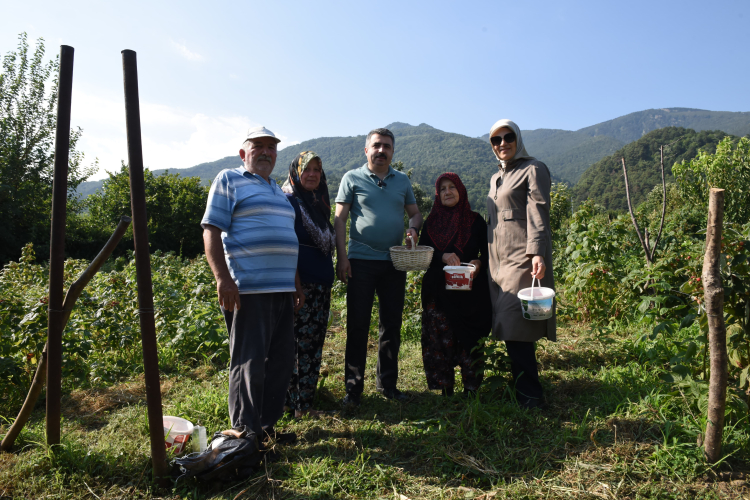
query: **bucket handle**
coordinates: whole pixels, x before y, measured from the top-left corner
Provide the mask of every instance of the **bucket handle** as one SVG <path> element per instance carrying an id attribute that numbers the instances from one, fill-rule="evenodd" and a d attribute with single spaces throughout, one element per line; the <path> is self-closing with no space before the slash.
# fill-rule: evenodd
<path id="1" fill-rule="evenodd" d="M 534 292 L 534 281 L 536 280 L 540 288 L 541 288 L 541 284 L 538 278 L 536 277 L 532 277 L 531 297 L 532 301 L 535 297 Z"/>
<path id="2" fill-rule="evenodd" d="M 460 265 L 465 266 L 470 266 L 474 269 L 476 269 L 476 266 L 470 263 L 466 263 L 462 262 L 461 264 L 460 262 Z"/>

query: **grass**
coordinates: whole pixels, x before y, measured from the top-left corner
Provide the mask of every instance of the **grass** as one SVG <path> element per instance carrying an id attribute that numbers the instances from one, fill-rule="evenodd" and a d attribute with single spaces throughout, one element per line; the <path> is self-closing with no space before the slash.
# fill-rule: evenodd
<path id="1" fill-rule="evenodd" d="M 238 484 L 190 485 L 160 491 L 151 484 L 145 394 L 141 378 L 107 388 L 73 392 L 64 398 L 63 444 L 52 451 L 44 445 L 44 408 L 42 403 L 20 437 L 13 453 L 0 454 L 0 499 L 16 498 L 107 499 L 123 498 L 216 499 L 265 498 L 526 499 L 583 498 L 620 499 L 654 498 L 665 499 L 750 499 L 750 428 L 744 420 L 728 430 L 723 451 L 729 456 L 718 469 L 709 469 L 696 442 L 706 422 L 682 395 L 661 383 L 654 368 L 639 361 L 631 339 L 639 333 L 623 329 L 606 339 L 591 333 L 584 324 L 560 328 L 558 343 L 540 343 L 538 353 L 548 405 L 544 410 L 519 410 L 504 383 L 492 392 L 486 385 L 474 399 L 444 398 L 426 388 L 418 342 L 402 343 L 399 387 L 411 394 L 411 400 L 403 405 L 385 400 L 374 391 L 375 343 L 372 339 L 362 407 L 319 419 L 284 417 L 278 427 L 297 432 L 299 440 L 295 446 L 279 447 L 281 458 Z M 192 370 L 171 372 L 162 379 L 164 414 L 180 415 L 213 431 L 229 427 L 226 408 L 227 372 L 207 365 Z M 337 319 L 325 347 L 317 407 L 334 411 L 343 395 L 343 364 L 345 336 Z M 4 433 L 13 414 L 8 408 L 0 432 Z"/>

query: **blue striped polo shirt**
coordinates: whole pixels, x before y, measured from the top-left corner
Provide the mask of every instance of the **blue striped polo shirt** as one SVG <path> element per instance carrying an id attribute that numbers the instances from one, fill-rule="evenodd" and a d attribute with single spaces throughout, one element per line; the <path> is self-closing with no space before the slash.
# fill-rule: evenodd
<path id="1" fill-rule="evenodd" d="M 249 173 L 243 166 L 235 169 L 227 169 L 220 172 L 212 184 L 208 197 L 207 208 L 200 225 L 212 225 L 222 230 L 221 236 L 227 265 L 230 273 L 242 294 L 285 292 L 295 291 L 295 278 L 298 256 L 298 240 L 294 230 L 295 212 L 285 195 L 274 181 L 270 183 L 258 175 Z"/>

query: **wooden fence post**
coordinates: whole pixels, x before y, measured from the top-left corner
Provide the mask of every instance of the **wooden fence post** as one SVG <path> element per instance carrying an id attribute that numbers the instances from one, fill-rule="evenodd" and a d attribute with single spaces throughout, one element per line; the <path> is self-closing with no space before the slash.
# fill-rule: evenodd
<path id="1" fill-rule="evenodd" d="M 711 463 L 717 463 L 721 456 L 721 445 L 724 423 L 726 399 L 728 360 L 726 344 L 726 329 L 723 310 L 724 298 L 721 275 L 720 263 L 724 201 L 724 190 L 712 188 L 710 193 L 706 243 L 702 275 L 704 291 L 704 301 L 708 322 L 709 331 L 710 369 L 707 421 L 704 444 L 704 450 L 707 460 Z"/>

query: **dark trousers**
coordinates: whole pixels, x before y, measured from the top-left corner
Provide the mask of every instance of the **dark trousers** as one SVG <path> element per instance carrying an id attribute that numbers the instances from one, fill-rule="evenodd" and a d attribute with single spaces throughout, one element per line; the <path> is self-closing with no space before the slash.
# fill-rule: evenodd
<path id="1" fill-rule="evenodd" d="M 524 399 L 541 399 L 543 395 L 543 390 L 539 380 L 537 364 L 535 353 L 535 342 L 509 341 L 505 341 L 508 354 L 511 360 L 511 370 L 515 385 L 516 396 L 519 400 Z"/>
<path id="2" fill-rule="evenodd" d="M 371 314 L 375 293 L 379 301 L 379 337 L 376 387 L 379 391 L 396 387 L 398 376 L 398 355 L 400 346 L 402 317 L 405 295 L 406 273 L 395 269 L 391 261 L 350 259 L 352 277 L 348 278 L 347 297 L 347 338 L 345 356 L 345 382 L 346 392 L 359 396 L 363 391 L 368 338 Z"/>
<path id="3" fill-rule="evenodd" d="M 232 427 L 246 425 L 262 439 L 263 431 L 272 428 L 283 414 L 284 403 L 294 363 L 294 346 L 293 325 L 294 317 L 292 292 L 245 294 L 240 295 L 240 308 L 237 312 L 222 309 L 229 334 L 231 359 L 230 364 L 228 405 Z"/>

